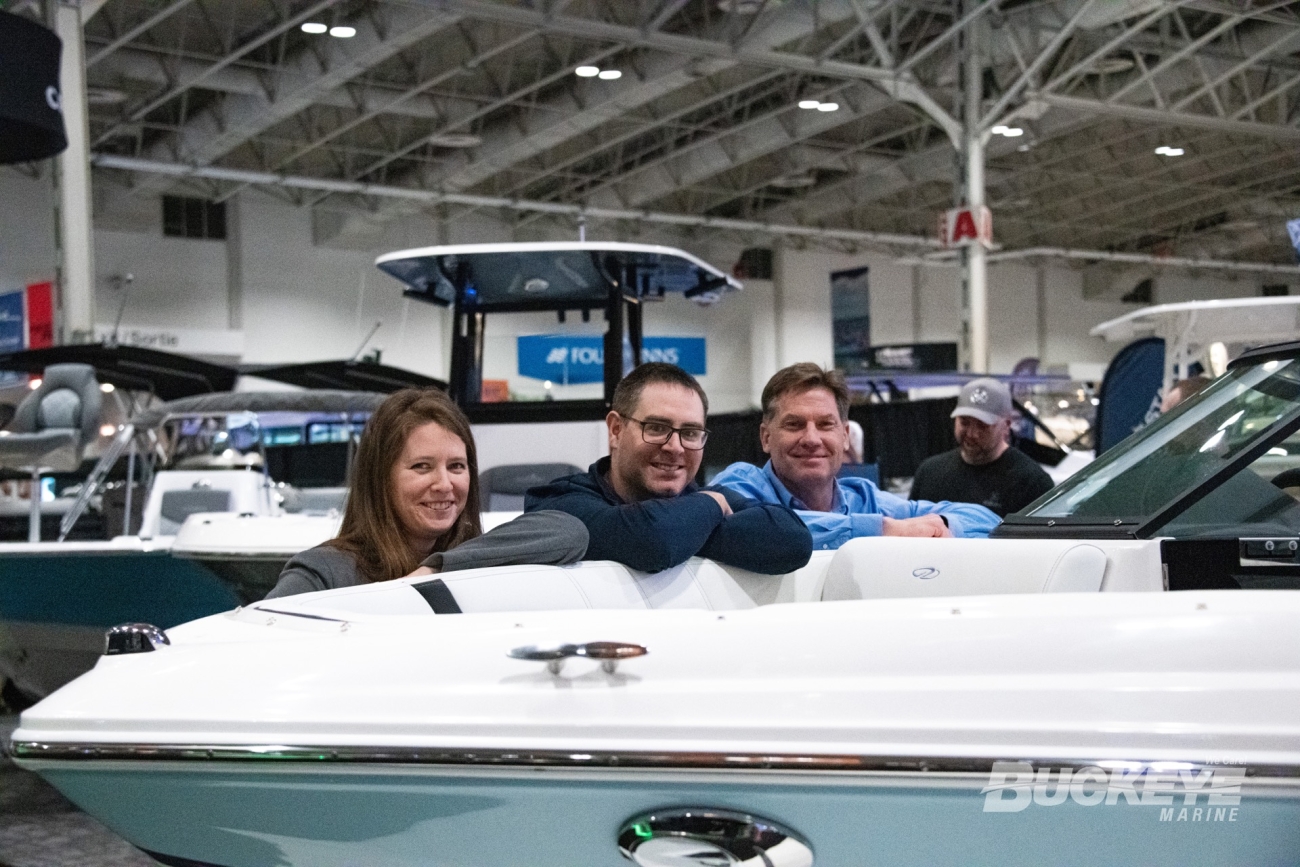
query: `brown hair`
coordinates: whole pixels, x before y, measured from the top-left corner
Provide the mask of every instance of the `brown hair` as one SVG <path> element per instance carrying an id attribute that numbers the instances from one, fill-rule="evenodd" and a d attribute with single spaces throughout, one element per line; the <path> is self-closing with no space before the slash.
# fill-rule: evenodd
<path id="1" fill-rule="evenodd" d="M 708 399 L 703 389 L 693 376 L 677 366 L 661 362 L 646 362 L 636 367 L 618 383 L 613 394 L 611 410 L 625 417 L 630 417 L 635 412 L 642 391 L 647 385 L 659 383 L 677 385 L 690 390 L 697 394 L 701 401 L 706 417 L 708 412 Z"/>
<path id="2" fill-rule="evenodd" d="M 809 362 L 802 362 L 785 367 L 772 376 L 765 386 L 761 395 L 761 403 L 764 421 L 771 421 L 775 415 L 775 401 L 789 393 L 801 393 L 816 388 L 823 388 L 831 392 L 834 397 L 841 420 L 848 420 L 849 392 L 843 375 L 836 369 L 824 370 L 816 364 Z"/>
<path id="3" fill-rule="evenodd" d="M 362 575 L 370 581 L 384 581 L 410 574 L 420 562 L 407 544 L 393 501 L 392 474 L 411 433 L 423 424 L 436 423 L 461 439 L 465 446 L 470 478 L 466 507 L 449 530 L 437 539 L 433 552 L 446 551 L 481 534 L 479 485 L 476 450 L 468 418 L 443 392 L 435 389 L 405 389 L 390 395 L 372 415 L 360 439 L 352 471 L 350 490 L 339 535 L 326 544 L 353 554 Z"/>

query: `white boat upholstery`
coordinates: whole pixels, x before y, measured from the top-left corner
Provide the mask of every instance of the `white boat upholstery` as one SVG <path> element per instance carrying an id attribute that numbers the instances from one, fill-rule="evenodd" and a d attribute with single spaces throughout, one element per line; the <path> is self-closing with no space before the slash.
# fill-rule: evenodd
<path id="1" fill-rule="evenodd" d="M 589 561 L 564 567 L 529 565 L 469 570 L 429 578 L 409 579 L 267 601 L 258 606 L 326 614 L 430 614 L 430 605 L 416 588 L 440 579 L 463 613 L 598 609 L 666 609 L 741 610 L 774 603 L 829 601 L 877 598 L 1063 592 L 1162 590 L 1158 541 L 929 539 L 873 538 L 853 541 L 837 551 L 815 552 L 808 565 L 793 573 L 775 576 L 752 573 L 696 557 L 660 573 L 642 573 L 610 561 Z"/>
<path id="2" fill-rule="evenodd" d="M 853 540 L 837 551 L 828 569 L 822 598 L 827 601 L 877 598 L 1059 592 L 1160 591 L 1163 585 L 1157 541 L 973 539 L 927 539 L 880 537 Z"/>
<path id="3" fill-rule="evenodd" d="M 225 512 L 267 514 L 269 510 L 267 493 L 262 473 L 245 470 L 169 470 L 156 473 L 144 510 L 140 535 L 144 538 L 176 535 L 189 515 L 202 512 Z"/>
<path id="4" fill-rule="evenodd" d="M 835 552 L 816 552 L 807 567 L 785 575 L 760 575 L 695 557 L 674 568 L 657 573 L 642 573 L 610 561 L 589 561 L 565 567 L 529 565 L 472 570 L 439 575 L 463 613 L 588 609 L 678 609 L 739 610 L 777 602 L 810 602 L 819 600 L 825 575 Z M 432 580 L 423 577 L 268 601 L 262 607 L 375 614 L 429 614 L 429 604 L 412 588 Z"/>

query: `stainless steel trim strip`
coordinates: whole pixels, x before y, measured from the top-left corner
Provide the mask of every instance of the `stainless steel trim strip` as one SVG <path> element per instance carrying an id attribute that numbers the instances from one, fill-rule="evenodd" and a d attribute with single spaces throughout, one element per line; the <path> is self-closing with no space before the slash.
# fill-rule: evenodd
<path id="1" fill-rule="evenodd" d="M 1048 757 L 1007 756 L 996 758 L 910 757 L 889 756 L 633 752 L 613 753 L 591 753 L 572 751 L 512 751 L 406 747 L 253 745 L 231 746 L 203 745 L 15 742 L 10 743 L 8 752 L 13 758 L 73 761 L 123 761 L 320 762 L 395 764 L 465 765 L 619 769 L 642 768 L 713 770 L 784 770 L 829 772 L 990 773 L 995 762 L 1025 761 L 1039 767 L 1079 769 L 1117 764 L 1168 767 L 1176 761 L 1166 758 L 1142 761 L 1101 757 L 1093 761 L 1065 760 Z M 1232 763 L 1231 767 L 1246 767 L 1248 777 L 1300 778 L 1300 765 L 1255 765 Z M 1187 759 L 1180 762 L 1194 768 L 1225 766 L 1229 763 Z"/>

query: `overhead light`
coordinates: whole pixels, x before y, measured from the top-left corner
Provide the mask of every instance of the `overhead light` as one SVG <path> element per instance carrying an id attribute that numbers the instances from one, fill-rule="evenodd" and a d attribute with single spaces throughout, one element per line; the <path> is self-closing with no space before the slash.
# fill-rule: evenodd
<path id="1" fill-rule="evenodd" d="M 1154 152 L 1159 155 L 1172 157 L 1184 155 L 1186 149 L 1179 147 L 1161 146 L 1156 148 Z"/>
<path id="2" fill-rule="evenodd" d="M 598 78 L 602 80 L 616 80 L 620 78 L 622 74 L 620 70 L 611 69 L 609 70 L 603 70 L 598 73 Z"/>
<path id="3" fill-rule="evenodd" d="M 817 181 L 816 175 L 811 172 L 789 174 L 775 178 L 770 182 L 770 186 L 783 189 L 793 189 L 814 186 Z"/>
<path id="4" fill-rule="evenodd" d="M 121 89 L 106 87 L 88 86 L 86 93 L 87 103 L 91 105 L 110 105 L 125 102 L 128 98 L 128 94 Z"/>
<path id="5" fill-rule="evenodd" d="M 1058 403 L 1058 407 L 1062 409 L 1067 409 L 1070 405 L 1069 401 L 1065 400 L 1059 400 Z"/>
<path id="6" fill-rule="evenodd" d="M 576 68 L 575 73 L 577 76 L 586 78 L 598 76 L 601 71 L 598 67 L 592 66 L 580 66 Z"/>
<path id="7" fill-rule="evenodd" d="M 817 106 L 817 110 L 821 112 L 832 112 L 837 111 L 840 107 L 838 103 L 830 102 L 824 102 L 826 103 L 821 103 Z"/>
<path id="8" fill-rule="evenodd" d="M 102 393 L 111 393 L 115 391 L 114 384 L 105 382 L 107 383 L 101 383 L 99 387 Z"/>
<path id="9" fill-rule="evenodd" d="M 1121 55 L 1116 55 L 1098 60 L 1092 67 L 1092 72 L 1096 74 L 1115 74 L 1128 71 L 1134 68 L 1135 62 L 1131 56 Z"/>
<path id="10" fill-rule="evenodd" d="M 313 34 L 322 34 L 327 32 L 329 28 L 326 24 L 318 22 L 306 22 L 301 25 L 301 30 L 306 33 Z"/>
<path id="11" fill-rule="evenodd" d="M 1019 127 L 1013 127 L 1005 125 L 998 125 L 991 128 L 993 134 L 1011 138 L 1022 136 L 1024 133 L 1024 129 Z"/>
<path id="12" fill-rule="evenodd" d="M 819 100 L 812 99 L 800 100 L 797 106 L 801 109 L 808 110 L 817 110 L 821 104 Z"/>
<path id="13" fill-rule="evenodd" d="M 111 436 L 116 433 L 117 427 L 111 424 L 105 424 L 100 427 L 99 432 L 100 436 L 106 437 Z"/>
<path id="14" fill-rule="evenodd" d="M 33 378 L 29 380 L 28 385 L 29 389 L 34 390 L 39 389 L 42 384 L 42 378 Z"/>
<path id="15" fill-rule="evenodd" d="M 329 29 L 329 34 L 334 37 L 339 38 L 351 38 L 355 36 L 357 32 L 354 27 L 343 25 L 338 25 Z"/>
<path id="16" fill-rule="evenodd" d="M 429 144 L 437 147 L 463 149 L 476 147 L 482 144 L 482 140 L 480 136 L 469 133 L 437 133 L 430 136 L 428 140 Z"/>

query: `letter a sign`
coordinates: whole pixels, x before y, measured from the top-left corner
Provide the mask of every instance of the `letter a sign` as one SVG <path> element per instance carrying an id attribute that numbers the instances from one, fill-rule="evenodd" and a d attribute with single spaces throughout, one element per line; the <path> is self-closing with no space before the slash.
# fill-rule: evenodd
<path id="1" fill-rule="evenodd" d="M 987 248 L 992 245 L 992 220 L 991 213 L 987 207 L 972 208 L 964 207 L 946 211 L 941 216 L 939 227 L 940 240 L 944 247 L 948 248 L 981 244 Z"/>

